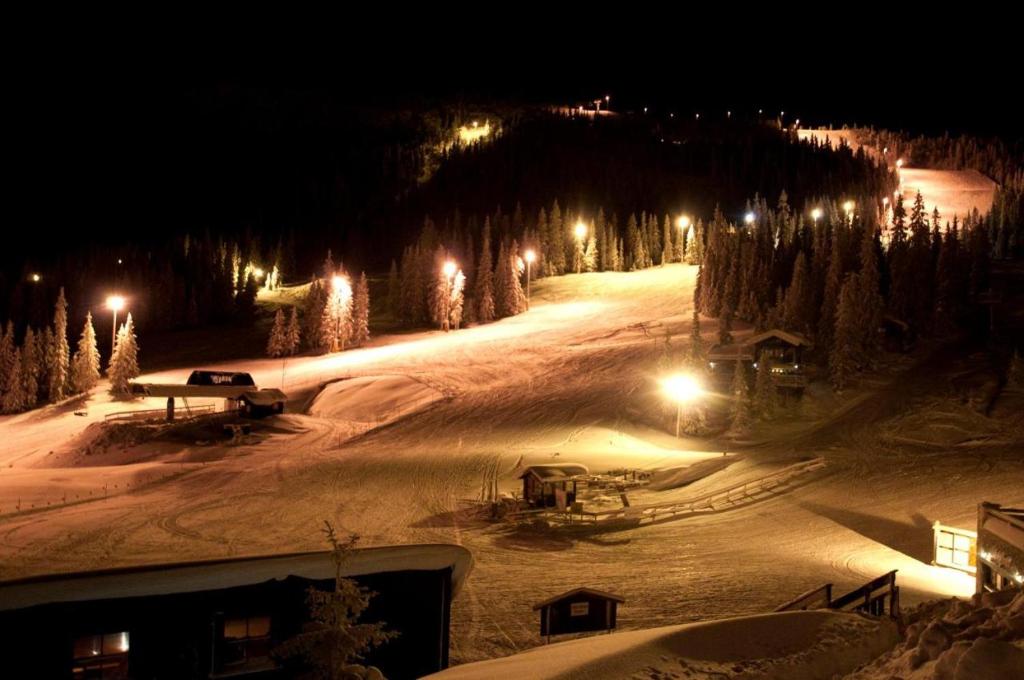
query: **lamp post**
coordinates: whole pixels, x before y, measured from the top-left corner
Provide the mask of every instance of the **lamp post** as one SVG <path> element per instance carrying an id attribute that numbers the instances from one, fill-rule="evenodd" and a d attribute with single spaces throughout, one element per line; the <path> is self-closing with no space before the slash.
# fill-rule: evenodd
<path id="1" fill-rule="evenodd" d="M 450 328 L 451 297 L 453 278 L 458 268 L 453 260 L 448 260 L 443 263 L 442 270 L 445 284 L 444 293 L 444 318 L 442 326 L 444 331 L 448 332 Z"/>
<path id="2" fill-rule="evenodd" d="M 752 212 L 747 212 L 744 216 L 744 222 L 746 225 L 750 225 L 754 223 L 755 219 L 755 214 Z"/>
<path id="3" fill-rule="evenodd" d="M 112 311 L 112 330 L 111 353 L 112 356 L 116 343 L 117 321 L 117 313 L 125 307 L 125 297 L 118 295 L 111 295 L 106 300 L 106 307 Z"/>
<path id="4" fill-rule="evenodd" d="M 347 277 L 342 275 L 334 275 L 332 278 L 332 287 L 333 291 L 330 303 L 333 308 L 331 311 L 334 318 L 334 330 L 331 344 L 333 352 L 338 349 L 344 350 L 344 346 L 345 338 L 342 332 L 342 311 L 348 304 L 352 294 L 351 286 Z"/>
<path id="5" fill-rule="evenodd" d="M 576 273 L 581 273 L 583 269 L 584 249 L 584 242 L 587 232 L 587 227 L 584 222 L 579 221 L 575 224 L 574 231 L 576 242 L 576 246 L 574 260 L 574 268 Z"/>
<path id="6" fill-rule="evenodd" d="M 675 436 L 680 436 L 682 410 L 684 406 L 689 404 L 703 394 L 703 389 L 699 383 L 693 376 L 685 374 L 674 374 L 662 380 L 662 388 L 668 398 L 676 403 L 677 409 Z"/>
<path id="7" fill-rule="evenodd" d="M 530 306 L 530 292 L 531 270 L 531 266 L 536 258 L 536 252 L 532 249 L 527 249 L 524 253 L 524 257 L 526 264 L 526 296 L 527 310 Z"/>
<path id="8" fill-rule="evenodd" d="M 816 207 L 811 210 L 811 216 L 815 223 L 822 217 L 822 211 L 820 207 Z"/>

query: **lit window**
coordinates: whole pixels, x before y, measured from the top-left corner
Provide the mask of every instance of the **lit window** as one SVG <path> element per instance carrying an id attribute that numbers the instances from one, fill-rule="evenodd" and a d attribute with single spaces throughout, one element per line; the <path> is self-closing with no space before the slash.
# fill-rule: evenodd
<path id="1" fill-rule="evenodd" d="M 72 672 L 74 678 L 84 678 L 101 680 L 118 680 L 128 678 L 129 632 L 119 632 L 118 633 L 100 634 L 78 637 L 73 644 L 73 659 Z"/>
<path id="2" fill-rule="evenodd" d="M 271 620 L 269 616 L 227 617 L 223 621 L 221 652 L 218 658 L 220 667 L 236 667 L 242 665 L 263 664 L 268 662 L 271 645 Z"/>

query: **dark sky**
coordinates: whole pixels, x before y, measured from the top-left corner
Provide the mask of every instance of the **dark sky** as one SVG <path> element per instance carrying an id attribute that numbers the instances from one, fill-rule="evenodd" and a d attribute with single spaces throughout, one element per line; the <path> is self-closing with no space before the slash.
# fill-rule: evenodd
<path id="1" fill-rule="evenodd" d="M 934 133 L 947 130 L 1020 137 L 1024 112 L 1019 91 L 1020 61 L 1000 35 L 980 34 L 961 24 L 901 24 L 896 30 L 868 20 L 843 33 L 829 20 L 779 29 L 751 18 L 706 19 L 647 16 L 602 24 L 552 23 L 545 17 L 493 18 L 441 34 L 411 21 L 408 25 L 341 23 L 328 25 L 326 33 L 258 34 L 236 42 L 230 33 L 212 35 L 216 40 L 194 41 L 186 31 L 163 41 L 141 33 L 128 40 L 101 40 L 89 33 L 39 46 L 17 62 L 6 84 L 10 167 L 15 169 L 6 223 L 9 243 L 50 244 L 56 234 L 130 230 L 140 200 L 151 213 L 162 210 L 142 189 L 140 177 L 164 178 L 204 162 L 202 144 L 191 146 L 188 158 L 174 151 L 183 121 L 195 118 L 195 103 L 243 89 L 257 89 L 272 99 L 287 92 L 316 91 L 356 103 L 409 102 L 417 98 L 490 97 L 560 103 L 610 94 L 617 109 L 649 106 L 686 112 L 783 110 L 807 124 L 860 123 Z M 160 200 L 173 201 L 173 194 L 155 191 Z"/>

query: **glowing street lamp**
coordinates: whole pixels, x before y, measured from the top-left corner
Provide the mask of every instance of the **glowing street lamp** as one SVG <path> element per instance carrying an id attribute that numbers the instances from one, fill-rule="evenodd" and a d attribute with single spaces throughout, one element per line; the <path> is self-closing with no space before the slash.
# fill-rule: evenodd
<path id="1" fill-rule="evenodd" d="M 811 216 L 816 223 L 822 216 L 823 213 L 820 207 L 816 207 L 811 210 Z"/>
<path id="2" fill-rule="evenodd" d="M 690 218 L 686 215 L 681 215 L 676 222 L 678 229 L 684 230 L 689 227 L 690 223 Z"/>
<path id="3" fill-rule="evenodd" d="M 536 252 L 532 249 L 527 249 L 524 253 L 524 257 L 526 264 L 526 297 L 527 309 L 529 309 L 530 303 L 530 291 L 531 269 L 531 265 L 536 259 Z"/>
<path id="4" fill-rule="evenodd" d="M 744 223 L 751 226 L 755 220 L 755 214 L 752 212 L 747 212 L 744 216 Z"/>
<path id="5" fill-rule="evenodd" d="M 587 228 L 586 224 L 579 220 L 574 227 L 574 233 L 576 238 L 581 241 L 583 240 L 587 233 Z"/>
<path id="6" fill-rule="evenodd" d="M 253 269 L 253 275 L 255 279 L 259 280 L 263 278 L 265 274 L 265 272 L 261 267 L 257 267 Z"/>
<path id="7" fill-rule="evenodd" d="M 904 164 L 904 160 L 901 158 L 896 160 L 896 165 L 897 169 L 901 169 L 902 168 Z"/>
<path id="8" fill-rule="evenodd" d="M 31 282 L 35 283 L 39 283 L 41 280 L 41 275 L 37 273 L 34 273 L 29 276 Z"/>
<path id="9" fill-rule="evenodd" d="M 843 209 L 848 213 L 852 213 L 855 208 L 855 204 L 853 200 L 849 200 L 843 203 Z"/>
<path id="10" fill-rule="evenodd" d="M 685 374 L 674 374 L 661 381 L 662 389 L 666 397 L 677 404 L 676 437 L 680 437 L 681 416 L 683 407 L 692 403 L 702 395 L 704 391 L 700 384 L 693 376 Z"/>
<path id="11" fill-rule="evenodd" d="M 111 350 L 112 354 L 116 343 L 117 319 L 117 315 L 119 311 L 123 310 L 126 305 L 126 300 L 123 296 L 117 295 L 112 295 L 107 297 L 106 302 L 106 307 L 112 311 L 112 333 Z"/>

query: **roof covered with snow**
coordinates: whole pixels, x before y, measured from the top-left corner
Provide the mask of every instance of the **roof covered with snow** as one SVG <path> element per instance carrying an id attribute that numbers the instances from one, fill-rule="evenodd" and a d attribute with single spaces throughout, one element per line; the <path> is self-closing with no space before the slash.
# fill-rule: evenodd
<path id="1" fill-rule="evenodd" d="M 544 482 L 552 482 L 568 480 L 578 476 L 589 474 L 589 470 L 585 465 L 572 463 L 564 463 L 562 464 L 547 464 L 533 465 L 525 468 L 519 476 L 521 478 L 531 474 Z"/>
<path id="2" fill-rule="evenodd" d="M 271 406 L 286 401 L 288 396 L 282 391 L 275 388 L 270 388 L 246 392 L 240 397 L 251 404 L 263 406 Z"/>
<path id="3" fill-rule="evenodd" d="M 544 601 L 533 606 L 535 611 L 558 602 L 572 598 L 578 595 L 585 595 L 602 599 L 611 600 L 622 604 L 626 600 L 622 597 L 605 591 L 584 587 L 580 587 L 552 597 Z"/>
<path id="4" fill-rule="evenodd" d="M 766 331 L 752 336 L 746 339 L 745 344 L 749 346 L 754 346 L 773 338 L 781 340 L 786 343 L 795 346 L 804 346 L 809 347 L 813 345 L 806 337 L 798 333 L 776 329 L 771 329 Z"/>
<path id="5" fill-rule="evenodd" d="M 332 579 L 335 573 L 335 565 L 329 550 L 175 564 L 153 565 L 38 577 L 0 583 L 0 611 L 52 603 L 133 597 L 214 590 L 281 580 L 293 576 L 314 580 Z M 472 555 L 465 547 L 451 544 L 421 544 L 354 549 L 342 566 L 343 576 L 351 576 L 413 570 L 434 570 L 452 568 L 452 591 L 456 594 L 472 567 Z"/>

